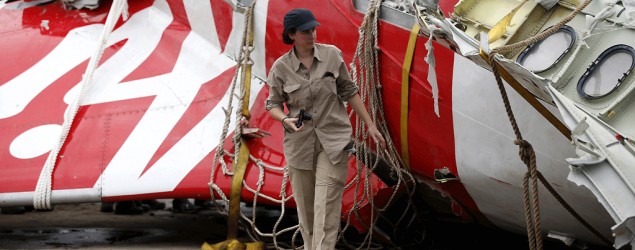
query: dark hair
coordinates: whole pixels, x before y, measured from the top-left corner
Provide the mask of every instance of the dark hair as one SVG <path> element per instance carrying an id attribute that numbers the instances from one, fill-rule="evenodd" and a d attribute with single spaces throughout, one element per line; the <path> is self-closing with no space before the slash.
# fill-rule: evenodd
<path id="1" fill-rule="evenodd" d="M 296 28 L 290 28 L 290 29 L 283 31 L 282 35 L 282 39 L 284 43 L 289 45 L 293 44 L 294 41 L 288 35 L 296 32 Z"/>

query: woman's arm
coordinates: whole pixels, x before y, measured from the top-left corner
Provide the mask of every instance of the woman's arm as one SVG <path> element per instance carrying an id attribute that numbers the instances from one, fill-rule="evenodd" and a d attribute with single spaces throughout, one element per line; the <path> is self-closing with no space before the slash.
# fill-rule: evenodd
<path id="1" fill-rule="evenodd" d="M 268 75 L 267 84 L 269 87 L 269 95 L 265 103 L 266 108 L 274 120 L 282 122 L 284 129 L 290 132 L 300 130 L 304 125 L 299 128 L 296 127 L 295 124 L 297 122 L 297 118 L 287 117 L 283 110 L 283 102 L 285 102 L 285 98 L 283 97 L 282 86 L 282 82 L 276 75 L 276 68 L 278 64 L 276 62 L 272 67 Z"/>
<path id="2" fill-rule="evenodd" d="M 360 94 L 355 94 L 347 100 L 351 107 L 368 127 L 369 134 L 375 142 L 379 144 L 382 149 L 386 149 L 386 144 L 384 139 L 382 135 L 378 130 L 374 123 L 371 119 L 359 95 Z"/>
<path id="3" fill-rule="evenodd" d="M 298 118 L 287 117 L 282 110 L 278 107 L 274 107 L 269 110 L 270 115 L 277 121 L 279 121 L 283 123 L 283 127 L 288 130 L 291 129 L 294 131 L 297 131 L 301 129 L 304 125 L 303 125 L 299 128 L 296 127 L 296 123 L 298 119 Z"/>

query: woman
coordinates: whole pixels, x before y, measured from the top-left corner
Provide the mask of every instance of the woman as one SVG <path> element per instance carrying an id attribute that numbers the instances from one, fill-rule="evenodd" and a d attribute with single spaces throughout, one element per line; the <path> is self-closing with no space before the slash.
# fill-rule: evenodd
<path id="1" fill-rule="evenodd" d="M 297 206 L 300 228 L 306 249 L 334 249 L 339 229 L 342 195 L 347 173 L 348 154 L 343 149 L 351 141 L 352 127 L 343 101 L 348 102 L 354 110 L 368 126 L 370 135 L 384 149 L 386 142 L 370 118 L 358 93 L 358 88 L 351 79 L 339 49 L 331 45 L 316 43 L 316 26 L 320 25 L 308 9 L 293 9 L 284 16 L 283 42 L 294 47 L 276 61 L 269 72 L 267 83 L 270 91 L 266 104 L 266 108 L 274 119 L 281 122 L 286 131 L 284 138 L 284 151 L 289 170 L 293 193 Z M 284 114 L 283 102 L 288 107 L 289 115 Z M 301 112 L 306 114 L 299 124 L 298 116 Z"/>

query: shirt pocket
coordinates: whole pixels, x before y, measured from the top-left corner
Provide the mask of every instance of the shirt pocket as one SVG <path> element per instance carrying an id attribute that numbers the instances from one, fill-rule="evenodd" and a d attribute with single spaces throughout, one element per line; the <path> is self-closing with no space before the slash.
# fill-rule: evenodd
<path id="1" fill-rule="evenodd" d="M 330 95 L 334 95 L 338 97 L 336 80 L 338 76 L 331 72 L 327 71 L 320 80 L 321 85 L 322 89 L 326 94 Z"/>
<path id="2" fill-rule="evenodd" d="M 304 99 L 303 98 L 300 89 L 302 84 L 286 84 L 283 86 L 283 90 L 287 97 L 287 103 L 292 105 L 295 106 L 300 106 L 300 100 Z"/>

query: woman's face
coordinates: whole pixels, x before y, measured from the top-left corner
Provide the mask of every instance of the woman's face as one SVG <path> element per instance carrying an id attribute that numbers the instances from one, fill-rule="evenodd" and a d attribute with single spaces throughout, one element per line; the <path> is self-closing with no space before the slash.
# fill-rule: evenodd
<path id="1" fill-rule="evenodd" d="M 302 31 L 296 31 L 295 33 L 289 34 L 289 37 L 293 40 L 295 45 L 304 48 L 312 48 L 314 45 L 316 38 L 316 31 L 315 27 L 313 28 L 308 30 Z"/>

